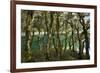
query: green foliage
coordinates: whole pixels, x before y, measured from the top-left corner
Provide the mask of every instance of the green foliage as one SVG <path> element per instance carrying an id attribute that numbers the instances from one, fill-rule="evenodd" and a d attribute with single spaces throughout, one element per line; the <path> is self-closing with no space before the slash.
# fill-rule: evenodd
<path id="1" fill-rule="evenodd" d="M 22 10 L 21 13 L 21 52 L 22 50 L 21 55 L 22 62 L 35 62 L 52 61 L 56 61 L 71 60 L 75 60 L 88 59 L 90 58 L 89 53 L 89 49 L 90 29 L 90 15 L 89 13 L 81 12 L 83 13 L 73 12 L 63 12 L 51 11 L 47 11 L 29 10 Z M 85 50 L 86 52 L 82 51 Z"/>

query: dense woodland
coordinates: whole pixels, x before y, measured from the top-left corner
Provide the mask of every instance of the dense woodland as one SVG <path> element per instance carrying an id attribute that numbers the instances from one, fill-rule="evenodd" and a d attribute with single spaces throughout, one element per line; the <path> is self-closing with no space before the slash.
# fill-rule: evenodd
<path id="1" fill-rule="evenodd" d="M 21 61 L 24 62 L 37 62 L 50 61 L 54 61 L 75 60 L 79 60 L 90 59 L 89 51 L 90 47 L 89 45 L 90 41 L 90 15 L 89 13 L 81 12 L 66 12 L 52 11 L 48 11 L 30 10 L 21 10 Z"/>

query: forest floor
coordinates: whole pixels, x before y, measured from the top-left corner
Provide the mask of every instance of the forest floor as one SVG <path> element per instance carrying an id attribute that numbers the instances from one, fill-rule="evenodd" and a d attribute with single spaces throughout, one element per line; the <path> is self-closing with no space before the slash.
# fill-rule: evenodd
<path id="1" fill-rule="evenodd" d="M 45 50 L 39 50 L 39 49 L 38 50 L 35 50 L 33 51 L 31 56 L 33 57 L 30 60 L 28 60 L 27 59 L 25 60 L 25 59 L 23 59 L 25 57 L 24 54 L 22 54 L 22 62 L 48 62 L 48 61 L 72 61 L 72 60 L 86 60 L 86 55 L 85 54 L 83 54 L 81 59 L 79 59 L 79 55 L 77 51 L 71 51 L 71 50 L 62 51 L 62 52 L 58 53 L 58 55 L 55 52 L 54 50 L 51 50 L 48 53 Z M 27 61 L 26 60 L 27 60 Z"/>

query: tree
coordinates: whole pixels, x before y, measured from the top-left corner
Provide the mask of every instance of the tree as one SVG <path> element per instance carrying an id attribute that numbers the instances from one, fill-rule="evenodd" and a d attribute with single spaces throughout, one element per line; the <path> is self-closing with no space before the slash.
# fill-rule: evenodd
<path id="1" fill-rule="evenodd" d="M 26 60 L 26 61 L 30 61 L 32 57 L 31 46 L 32 46 L 32 40 L 34 35 L 34 31 L 33 31 L 33 28 L 32 28 L 33 24 L 32 24 L 33 14 L 34 12 L 33 11 L 30 11 L 28 12 L 28 11 L 24 11 L 23 9 L 22 13 L 26 13 L 24 15 L 26 15 L 26 17 L 25 18 L 22 16 L 22 18 L 24 21 L 26 21 L 24 26 L 23 26 L 23 31 L 25 32 L 25 41 L 26 43 L 25 43 L 25 48 L 24 49 L 25 49 L 25 55 L 24 56 L 26 56 L 24 57 L 24 60 Z M 22 15 L 23 15 L 23 14 Z"/>
<path id="2" fill-rule="evenodd" d="M 79 19 L 80 22 L 83 28 L 83 34 L 84 32 L 86 46 L 85 49 L 86 47 L 86 58 L 89 59 L 90 58 L 89 53 L 89 39 L 88 34 L 89 24 L 86 24 L 85 20 L 85 16 L 89 16 L 89 14 L 82 13 L 78 13 Z M 88 20 L 87 22 L 89 22 Z"/>

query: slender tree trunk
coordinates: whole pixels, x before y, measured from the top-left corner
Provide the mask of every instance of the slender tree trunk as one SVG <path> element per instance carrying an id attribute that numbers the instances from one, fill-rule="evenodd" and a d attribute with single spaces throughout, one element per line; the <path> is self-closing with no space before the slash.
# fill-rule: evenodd
<path id="1" fill-rule="evenodd" d="M 73 46 L 72 51 L 76 51 L 74 49 L 74 27 L 73 29 L 74 26 L 71 20 L 70 25 L 72 29 L 72 35 L 71 33 L 72 37 L 71 36 L 72 40 L 72 48 Z"/>
<path id="2" fill-rule="evenodd" d="M 26 37 L 25 35 L 26 39 L 26 48 L 25 46 L 26 54 L 26 58 L 25 56 L 26 60 L 25 58 L 26 61 L 31 61 L 32 57 L 32 50 L 31 52 L 32 48 L 31 50 L 32 44 L 32 40 L 34 35 L 34 31 L 32 30 L 32 26 L 31 22 L 33 17 L 33 11 L 31 11 L 27 13 L 26 26 L 25 31 L 26 29 L 25 33 Z"/>
<path id="3" fill-rule="evenodd" d="M 69 44 L 69 48 L 71 51 L 71 39 L 70 37 Z"/>
<path id="4" fill-rule="evenodd" d="M 56 23 L 57 21 L 56 25 L 57 37 L 57 46 L 59 47 L 57 47 L 59 51 L 58 57 L 61 58 L 62 51 L 61 40 L 60 42 L 59 30 L 60 26 L 59 17 L 59 13 L 57 13 L 57 16 Z"/>
<path id="5" fill-rule="evenodd" d="M 53 43 L 54 48 L 55 50 L 57 56 L 58 54 L 58 52 L 57 47 L 55 41 L 55 36 L 54 38 L 55 35 L 53 33 L 53 39 L 52 37 Z"/>
<path id="6" fill-rule="evenodd" d="M 72 43 L 73 47 L 72 51 L 74 51 L 74 31 L 72 27 Z"/>
<path id="7" fill-rule="evenodd" d="M 48 24 L 47 17 L 47 13 L 45 11 L 45 22 L 47 34 L 47 37 L 48 41 L 47 39 L 46 51 L 46 59 L 49 60 L 49 46 L 50 48 L 49 43 L 49 33 L 50 35 Z"/>
<path id="8" fill-rule="evenodd" d="M 89 51 L 89 40 L 87 35 L 87 31 L 85 34 L 85 38 L 86 46 L 86 58 L 89 59 L 90 58 Z"/>
<path id="9" fill-rule="evenodd" d="M 68 25 L 69 24 L 65 24 L 65 33 L 66 31 L 65 36 L 65 43 L 64 54 L 66 51 L 67 47 L 67 43 L 68 39 L 67 41 L 68 36 L 67 38 L 68 32 L 67 34 L 68 27 L 67 29 Z"/>
<path id="10" fill-rule="evenodd" d="M 79 33 L 79 28 L 76 28 L 77 32 L 77 34 L 79 45 L 79 57 L 77 58 L 82 59 L 82 50 L 83 52 L 82 48 L 82 44 Z"/>

